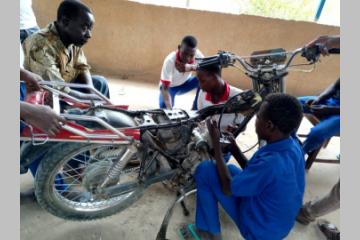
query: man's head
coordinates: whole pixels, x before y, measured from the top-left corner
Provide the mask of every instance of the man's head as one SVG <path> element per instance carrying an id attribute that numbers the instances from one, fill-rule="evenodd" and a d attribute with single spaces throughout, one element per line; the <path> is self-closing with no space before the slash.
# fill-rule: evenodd
<path id="1" fill-rule="evenodd" d="M 216 89 L 220 87 L 221 75 L 221 67 L 217 65 L 210 65 L 208 66 L 199 68 L 197 71 L 197 76 L 199 81 L 199 85 L 202 90 L 206 92 L 212 92 Z"/>
<path id="2" fill-rule="evenodd" d="M 178 47 L 178 49 L 180 53 L 180 60 L 182 63 L 186 63 L 190 61 L 194 58 L 196 51 L 197 45 L 197 41 L 195 37 L 191 36 L 185 36 L 182 40 L 181 44 Z"/>
<path id="3" fill-rule="evenodd" d="M 91 10 L 85 5 L 79 1 L 73 0 L 64 0 L 59 6 L 57 13 L 57 19 L 56 23 L 65 41 L 67 41 L 66 44 L 73 44 L 77 46 L 81 46 L 85 44 L 91 37 L 91 31 L 95 20 Z"/>
<path id="4" fill-rule="evenodd" d="M 271 94 L 266 97 L 259 110 L 257 114 L 256 125 L 256 132 L 259 138 L 267 141 L 275 138 L 281 136 L 288 136 L 297 129 L 300 125 L 303 115 L 302 107 L 298 100 L 294 97 L 287 94 Z"/>

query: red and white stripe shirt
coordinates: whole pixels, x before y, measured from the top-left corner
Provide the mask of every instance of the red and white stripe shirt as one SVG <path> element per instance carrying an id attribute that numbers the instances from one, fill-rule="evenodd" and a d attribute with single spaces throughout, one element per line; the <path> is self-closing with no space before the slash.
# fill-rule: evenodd
<path id="1" fill-rule="evenodd" d="M 242 90 L 235 87 L 231 86 L 227 83 L 226 84 L 226 89 L 224 93 L 221 97 L 218 102 L 214 102 L 210 93 L 204 91 L 200 89 L 197 102 L 197 106 L 198 110 L 211 106 L 215 105 L 224 104 L 227 100 L 236 95 L 242 92 Z M 244 116 L 241 114 L 224 114 L 222 117 L 221 123 L 220 127 L 222 131 L 226 130 L 226 128 L 230 125 L 240 124 L 244 119 Z M 218 122 L 219 120 L 220 115 L 216 115 L 211 118 Z"/>
<path id="2" fill-rule="evenodd" d="M 173 51 L 165 58 L 161 72 L 160 83 L 161 84 L 165 86 L 174 87 L 179 86 L 186 82 L 192 75 L 192 72 L 183 72 L 185 73 L 180 72 L 176 69 L 175 64 L 176 61 L 180 61 L 180 55 L 179 51 Z M 195 53 L 195 57 L 194 59 L 187 63 L 189 64 L 193 64 L 197 63 L 195 59 L 196 58 L 202 58 L 205 56 L 197 49 Z"/>

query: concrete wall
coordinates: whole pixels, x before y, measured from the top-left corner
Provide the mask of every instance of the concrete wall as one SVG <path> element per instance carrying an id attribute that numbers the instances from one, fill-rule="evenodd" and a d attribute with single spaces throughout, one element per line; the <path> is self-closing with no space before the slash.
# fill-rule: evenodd
<path id="1" fill-rule="evenodd" d="M 94 71 L 102 73 L 106 76 L 115 76 L 158 84 L 163 59 L 169 52 L 175 49 L 183 36 L 187 34 L 192 34 L 198 38 L 200 50 L 206 55 L 213 55 L 219 50 L 228 50 L 242 56 L 248 55 L 253 51 L 280 47 L 290 50 L 300 47 L 317 36 L 328 34 L 340 34 L 340 28 L 312 23 L 290 21 L 243 15 L 233 15 L 147 5 L 120 0 L 86 0 L 85 2 L 91 7 L 95 15 L 96 22 L 94 27 L 92 40 L 85 47 L 86 56 Z M 287 91 L 296 95 L 316 94 L 338 77 L 340 68 L 339 55 L 323 59 L 314 72 L 310 73 L 291 72 L 287 79 Z M 33 0 L 33 6 L 40 28 L 56 18 L 56 10 L 61 0 Z M 249 88 L 250 82 L 241 71 L 234 69 L 225 69 L 224 78 L 234 85 L 243 88 Z"/>

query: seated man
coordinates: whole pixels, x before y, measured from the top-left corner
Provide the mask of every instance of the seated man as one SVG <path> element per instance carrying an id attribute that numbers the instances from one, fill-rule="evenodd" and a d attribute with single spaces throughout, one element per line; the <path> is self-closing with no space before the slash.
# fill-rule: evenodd
<path id="1" fill-rule="evenodd" d="M 340 78 L 335 83 L 322 93 L 319 97 L 301 98 L 302 103 L 309 107 L 308 110 L 310 110 L 312 114 L 318 115 L 322 121 L 310 130 L 311 131 L 307 138 L 303 147 L 305 152 L 310 152 L 320 146 L 327 139 L 335 135 L 340 134 Z M 311 222 L 315 221 L 319 217 L 325 215 L 340 208 L 340 178 L 328 194 L 321 198 L 315 199 L 304 204 L 300 210 L 297 217 L 297 221 L 307 226 Z M 320 50 L 323 56 L 329 55 L 329 50 L 333 48 L 340 48 L 340 36 L 320 36 L 306 46 L 310 46 L 314 44 L 320 44 Z M 340 239 L 340 231 L 332 224 L 325 220 L 319 220 L 317 224 L 319 228 L 327 238 L 336 240 Z M 320 107 L 312 107 L 317 106 L 320 104 L 325 104 Z"/>
<path id="2" fill-rule="evenodd" d="M 274 94 L 266 97 L 259 110 L 256 121 L 256 132 L 259 138 L 268 143 L 258 150 L 248 162 L 234 141 L 234 146 L 238 152 L 235 157 L 242 169 L 232 165 L 226 165 L 223 159 L 219 142 L 220 132 L 215 122 L 207 122 L 215 153 L 214 152 L 215 163 L 211 161 L 204 161 L 197 168 L 195 172 L 195 178 L 197 189 L 196 212 L 195 226 L 189 225 L 183 228 L 181 232 L 188 231 L 200 239 L 221 239 L 218 202 L 237 225 L 244 239 L 259 239 L 280 240 L 286 237 L 294 225 L 296 216 L 302 204 L 305 182 L 304 156 L 299 142 L 290 136 L 293 131 L 299 127 L 302 119 L 302 107 L 296 98 L 286 94 Z"/>
<path id="3" fill-rule="evenodd" d="M 199 68 L 197 71 L 197 76 L 199 83 L 200 90 L 198 94 L 197 101 L 194 109 L 199 110 L 209 106 L 223 104 L 232 97 L 242 92 L 242 90 L 235 87 L 229 85 L 221 76 L 221 67 L 216 65 L 210 65 L 210 66 Z M 240 114 L 224 114 L 221 121 L 221 131 L 225 131 L 228 130 L 237 124 L 240 124 L 244 118 L 244 116 Z M 215 116 L 217 122 L 219 120 L 219 116 Z"/>
<path id="4" fill-rule="evenodd" d="M 221 67 L 216 65 L 208 65 L 210 66 L 199 68 L 197 71 L 197 76 L 199 83 L 200 90 L 198 94 L 196 104 L 194 108 L 195 110 L 199 110 L 209 106 L 223 104 L 232 97 L 242 92 L 243 91 L 230 85 L 222 79 L 221 74 Z M 220 123 L 221 131 L 231 132 L 235 129 L 237 124 L 239 124 L 243 121 L 244 117 L 242 114 L 224 114 L 222 118 Z M 226 162 L 230 160 L 231 156 L 231 152 L 225 151 L 224 154 L 224 159 Z M 219 121 L 220 116 L 219 115 L 211 117 L 215 120 Z"/>
<path id="5" fill-rule="evenodd" d="M 81 2 L 72 0 L 65 0 L 60 5 L 58 9 L 57 18 L 55 22 L 51 23 L 45 28 L 35 33 L 26 39 L 23 44 L 25 55 L 24 67 L 32 72 L 39 74 L 44 80 L 58 81 L 62 81 L 74 83 L 79 83 L 94 87 L 105 96 L 109 98 L 109 91 L 106 79 L 100 76 L 90 76 L 90 68 L 83 52 L 82 47 L 91 37 L 91 31 L 95 20 L 91 10 Z M 98 97 L 83 89 L 78 91 L 64 87 L 62 90 L 77 98 L 84 99 L 97 99 Z"/>
<path id="6" fill-rule="evenodd" d="M 338 80 L 317 97 L 313 96 L 300 97 L 299 99 L 303 106 L 304 112 L 308 114 L 312 114 L 321 121 L 311 128 L 310 132 L 304 142 L 303 147 L 304 152 L 308 154 L 321 146 L 325 140 L 333 136 L 340 134 L 340 78 Z"/>
<path id="7" fill-rule="evenodd" d="M 175 103 L 175 96 L 178 95 L 184 94 L 194 89 L 198 88 L 198 79 L 194 76 L 192 76 L 191 71 L 195 70 L 195 58 L 202 58 L 203 56 L 201 52 L 197 48 L 197 40 L 192 36 L 187 36 L 182 39 L 181 45 L 178 46 L 178 50 L 172 52 L 165 58 L 162 69 L 161 73 L 159 102 L 160 108 L 172 109 Z M 196 98 L 195 98 L 193 106 L 194 109 Z"/>
<path id="8" fill-rule="evenodd" d="M 321 120 L 320 123 L 316 124 L 310 131 L 303 145 L 303 149 L 306 154 L 308 154 L 321 146 L 325 140 L 333 136 L 340 134 L 340 77 L 338 80 L 317 97 L 314 96 L 310 97 L 300 97 L 299 99 L 303 105 L 305 113 L 309 113 Z M 306 45 L 305 47 L 311 47 L 315 45 L 318 45 L 322 55 L 325 56 L 329 55 L 329 50 L 334 49 L 340 49 L 340 36 L 320 36 Z"/>

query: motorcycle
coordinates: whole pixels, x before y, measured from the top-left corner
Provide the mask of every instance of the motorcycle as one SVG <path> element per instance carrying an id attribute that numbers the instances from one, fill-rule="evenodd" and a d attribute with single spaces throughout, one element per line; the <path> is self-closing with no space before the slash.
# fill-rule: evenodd
<path id="1" fill-rule="evenodd" d="M 221 51 L 216 55 L 198 60 L 199 67 L 214 64 L 220 65 L 223 69 L 230 66 L 242 69 L 251 78 L 253 86 L 251 90 L 244 91 L 229 99 L 226 103 L 209 107 L 196 111 L 177 109 L 128 110 L 127 106 L 114 105 L 94 89 L 89 89 L 101 97 L 101 101 L 89 101 L 77 99 L 59 90 L 60 87 L 85 87 L 77 84 L 44 81 L 39 84 L 53 96 L 52 107 L 67 120 L 62 129 L 55 137 L 50 137 L 29 125 L 21 134 L 22 145 L 21 150 L 21 165 L 24 170 L 38 157 L 42 157 L 35 176 L 35 195 L 40 206 L 55 216 L 70 220 L 91 220 L 106 217 L 122 211 L 139 199 L 150 185 L 161 182 L 182 196 L 196 189 L 192 174 L 201 160 L 212 159 L 211 153 L 212 147 L 204 120 L 215 115 L 220 115 L 219 126 L 223 114 L 232 113 L 242 113 L 245 117 L 234 133 L 236 137 L 255 115 L 262 101 L 268 94 L 276 92 L 285 92 L 284 78 L 291 68 L 304 71 L 313 71 L 320 54 L 319 48 L 300 48 L 290 52 L 280 49 L 256 52 L 247 57 L 241 57 L 229 52 Z M 300 54 L 307 59 L 306 64 L 291 65 L 294 58 Z M 43 94 L 31 96 L 26 100 L 33 103 L 43 103 Z M 166 231 L 166 220 L 162 228 L 159 239 L 165 239 Z M 295 68 L 303 65 L 313 65 L 310 70 Z M 61 109 L 59 101 L 67 102 L 68 108 Z M 226 146 L 229 142 L 224 134 L 220 140 Z M 182 203 L 185 213 L 187 207 Z"/>

